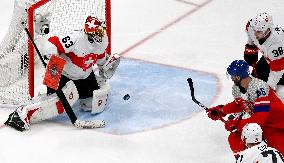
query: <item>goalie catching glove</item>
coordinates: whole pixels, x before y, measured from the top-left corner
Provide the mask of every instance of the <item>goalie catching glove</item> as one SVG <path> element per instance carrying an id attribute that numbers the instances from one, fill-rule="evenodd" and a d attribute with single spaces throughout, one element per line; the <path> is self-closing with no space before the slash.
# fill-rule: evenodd
<path id="1" fill-rule="evenodd" d="M 107 60 L 103 63 L 99 63 L 99 60 L 98 63 L 99 73 L 102 78 L 109 79 L 112 77 L 118 66 L 120 62 L 120 56 L 117 54 L 113 54 L 108 57 L 109 56 L 107 55 L 105 56 L 109 58 L 105 59 Z"/>

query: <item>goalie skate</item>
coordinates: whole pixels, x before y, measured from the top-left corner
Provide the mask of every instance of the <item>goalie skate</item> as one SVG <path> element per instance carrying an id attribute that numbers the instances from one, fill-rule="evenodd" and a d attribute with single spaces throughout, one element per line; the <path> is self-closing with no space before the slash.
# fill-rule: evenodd
<path id="1" fill-rule="evenodd" d="M 8 120 L 4 123 L 5 125 L 13 128 L 17 130 L 22 132 L 23 131 L 27 130 L 30 127 L 28 127 L 29 125 L 23 120 L 22 119 L 19 115 L 17 111 L 18 111 L 19 107 L 17 110 L 10 114 Z"/>

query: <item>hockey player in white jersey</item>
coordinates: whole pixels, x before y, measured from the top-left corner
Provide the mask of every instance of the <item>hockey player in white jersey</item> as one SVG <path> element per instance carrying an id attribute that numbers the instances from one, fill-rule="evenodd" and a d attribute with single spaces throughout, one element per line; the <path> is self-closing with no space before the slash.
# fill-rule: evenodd
<path id="1" fill-rule="evenodd" d="M 284 57 L 283 53 L 284 45 L 284 30 L 280 27 L 274 25 L 272 18 L 273 17 L 266 13 L 261 13 L 254 17 L 253 19 L 249 20 L 246 26 L 246 31 L 248 35 L 248 41 L 245 48 L 244 54 L 244 58 L 249 64 L 249 65 L 254 67 L 254 71 L 253 71 L 252 75 L 267 82 L 276 92 L 283 102 L 284 100 L 284 78 L 282 78 L 284 73 Z M 260 51 L 263 55 L 258 62 L 258 51 Z"/>
<path id="2" fill-rule="evenodd" d="M 90 111 L 94 114 L 102 112 L 105 108 L 110 87 L 106 81 L 112 77 L 119 63 L 120 59 L 119 55 L 109 55 L 105 52 L 108 45 L 108 36 L 107 36 L 104 23 L 95 17 L 89 16 L 87 18 L 84 25 L 84 30 L 78 32 L 74 34 L 63 36 L 59 36 L 45 37 L 49 30 L 48 12 L 43 14 L 36 15 L 35 20 L 35 32 L 40 35 L 36 41 L 37 46 L 47 62 L 52 55 L 58 55 L 66 61 L 60 81 L 58 89 L 62 90 L 67 100 L 71 106 L 79 99 L 85 111 Z M 47 95 L 42 96 L 33 99 L 17 109 L 9 117 L 5 124 L 21 131 L 29 129 L 30 123 L 32 123 L 51 118 L 64 112 L 64 109 L 53 89 L 47 87 Z M 94 63 L 98 66 L 100 76 L 95 75 L 93 67 Z M 81 122 L 77 120 L 73 123 L 76 127 L 80 127 Z M 104 127 L 104 122 L 96 126 L 100 127 Z"/>
<path id="3" fill-rule="evenodd" d="M 284 158 L 282 154 L 276 149 L 274 148 L 268 147 L 264 139 L 263 138 L 263 132 L 260 126 L 256 123 L 250 123 L 243 127 L 243 128 L 241 136 L 242 140 L 246 143 L 247 149 L 239 153 L 239 154 L 236 158 L 236 163 L 284 163 Z"/>

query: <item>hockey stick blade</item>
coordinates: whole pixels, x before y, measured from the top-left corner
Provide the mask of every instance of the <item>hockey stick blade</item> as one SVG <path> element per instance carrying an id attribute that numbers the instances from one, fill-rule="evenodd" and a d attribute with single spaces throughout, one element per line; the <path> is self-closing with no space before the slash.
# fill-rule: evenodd
<path id="1" fill-rule="evenodd" d="M 209 109 L 195 98 L 194 89 L 193 82 L 191 78 L 188 78 L 187 81 L 189 85 L 191 92 L 191 96 L 193 101 L 201 107 L 206 110 L 207 110 Z"/>
<path id="2" fill-rule="evenodd" d="M 89 121 L 85 121 L 77 120 L 74 124 L 75 127 L 80 128 L 88 129 L 97 128 L 101 128 L 105 127 L 106 124 L 104 120 L 99 120 Z"/>

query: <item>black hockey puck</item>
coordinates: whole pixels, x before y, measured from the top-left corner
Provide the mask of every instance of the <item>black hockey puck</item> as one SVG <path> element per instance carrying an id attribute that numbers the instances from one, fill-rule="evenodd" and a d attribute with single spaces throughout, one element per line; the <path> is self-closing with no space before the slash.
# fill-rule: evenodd
<path id="1" fill-rule="evenodd" d="M 129 94 L 125 94 L 123 98 L 124 100 L 128 100 L 130 97 L 130 95 Z"/>

